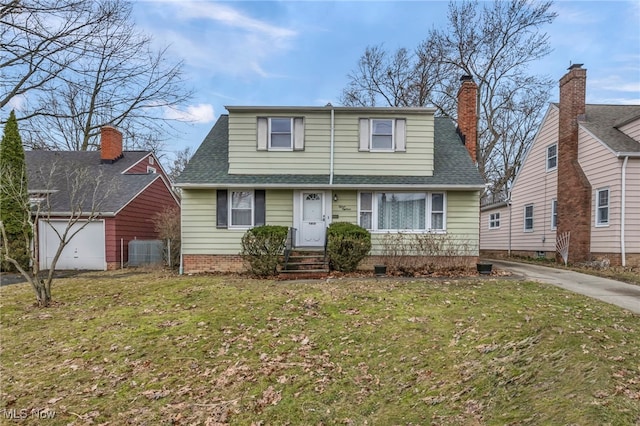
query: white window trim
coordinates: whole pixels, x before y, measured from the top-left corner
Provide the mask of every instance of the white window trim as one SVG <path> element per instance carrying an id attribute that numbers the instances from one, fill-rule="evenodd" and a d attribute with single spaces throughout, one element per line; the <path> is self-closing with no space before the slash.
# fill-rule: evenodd
<path id="1" fill-rule="evenodd" d="M 489 221 L 488 225 L 489 229 L 500 229 L 500 222 L 501 220 L 500 215 L 501 217 L 500 212 L 496 212 L 498 213 L 490 213 L 489 216 Z M 499 223 L 496 227 L 495 222 Z M 492 220 L 492 216 L 494 216 L 493 219 Z M 495 217 L 496 214 L 498 216 L 496 217 Z"/>
<path id="2" fill-rule="evenodd" d="M 396 120 L 391 118 L 371 118 L 369 121 L 369 152 L 395 152 L 396 148 Z M 390 149 L 377 149 L 373 147 L 373 140 L 374 132 L 373 134 L 374 124 L 375 121 L 391 121 L 391 129 L 392 127 L 391 135 L 391 139 L 392 145 Z"/>
<path id="3" fill-rule="evenodd" d="M 557 169 L 558 159 L 558 148 L 557 143 L 553 143 L 555 144 L 548 145 L 546 148 L 545 163 L 546 171 L 553 171 Z M 556 152 L 554 157 L 550 157 L 549 154 L 549 149 L 555 146 L 555 150 Z M 549 159 L 555 157 L 555 166 L 551 167 L 549 167 Z"/>
<path id="4" fill-rule="evenodd" d="M 605 188 L 600 188 L 596 190 L 595 197 L 596 198 L 595 203 L 595 227 L 610 227 L 611 201 L 611 192 L 609 187 L 603 187 Z M 607 222 L 600 222 L 599 217 L 599 209 L 605 207 L 606 207 L 607 211 Z M 605 206 L 600 206 L 599 202 L 600 200 L 599 194 L 605 191 L 607 192 L 607 205 Z"/>
<path id="5" fill-rule="evenodd" d="M 147 173 L 150 173 L 155 174 L 156 172 L 156 168 L 149 166 L 147 166 Z"/>
<path id="6" fill-rule="evenodd" d="M 150 165 L 154 165 L 155 163 L 153 156 L 149 156 L 148 159 L 148 164 Z"/>
<path id="7" fill-rule="evenodd" d="M 368 230 L 373 234 L 397 233 L 412 234 L 426 234 L 430 233 L 445 234 L 447 231 L 447 193 L 439 191 L 430 192 L 412 191 L 359 191 L 357 197 L 357 216 L 359 225 L 361 209 L 361 193 L 372 193 L 372 228 Z M 414 193 L 425 194 L 426 211 L 425 212 L 425 230 L 394 229 L 377 229 L 378 221 L 377 194 L 382 192 L 393 193 Z M 432 229 L 432 194 L 443 194 L 443 229 Z"/>
<path id="8" fill-rule="evenodd" d="M 294 151 L 294 117 L 268 117 L 268 126 L 267 130 L 268 146 L 269 151 Z M 290 123 L 290 141 L 289 139 L 290 144 L 289 147 L 272 147 L 272 119 L 278 119 L 282 120 L 285 119 L 289 119 Z"/>
<path id="9" fill-rule="evenodd" d="M 535 232 L 534 231 L 534 219 L 535 213 L 534 208 L 534 204 L 528 204 L 524 206 L 523 217 L 523 231 L 527 233 Z M 531 221 L 532 225 L 530 229 L 527 228 L 527 207 L 531 207 Z"/>
<path id="10" fill-rule="evenodd" d="M 227 206 L 228 212 L 227 218 L 228 218 L 227 228 L 237 230 L 247 230 L 253 228 L 255 225 L 255 191 L 240 191 L 228 190 Z M 251 192 L 251 225 L 232 225 L 233 217 L 232 212 L 233 198 L 233 192 Z"/>
<path id="11" fill-rule="evenodd" d="M 557 198 L 552 198 L 551 203 L 551 218 L 550 229 L 555 231 L 556 229 L 557 231 Z M 555 227 L 554 224 L 554 214 L 555 212 L 556 222 Z M 555 208 L 554 210 L 554 206 L 555 204 Z"/>

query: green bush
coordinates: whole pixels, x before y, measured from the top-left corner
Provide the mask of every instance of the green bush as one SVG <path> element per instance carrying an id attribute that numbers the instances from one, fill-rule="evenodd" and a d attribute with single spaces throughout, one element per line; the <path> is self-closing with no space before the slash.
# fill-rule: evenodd
<path id="1" fill-rule="evenodd" d="M 286 226 L 278 226 L 266 225 L 252 228 L 246 232 L 242 238 L 242 256 L 252 274 L 259 277 L 264 277 L 276 275 L 279 258 L 282 253 L 285 246 L 288 230 Z"/>
<path id="2" fill-rule="evenodd" d="M 367 230 L 355 224 L 344 222 L 335 222 L 330 225 L 327 232 L 327 251 L 331 267 L 336 270 L 343 272 L 351 272 L 355 270 L 359 264 L 369 252 L 371 248 L 371 235 Z"/>

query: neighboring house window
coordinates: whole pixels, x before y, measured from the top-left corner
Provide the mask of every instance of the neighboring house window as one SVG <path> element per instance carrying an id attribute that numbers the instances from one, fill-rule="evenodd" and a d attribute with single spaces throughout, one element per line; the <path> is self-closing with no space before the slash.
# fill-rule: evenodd
<path id="1" fill-rule="evenodd" d="M 490 214 L 489 221 L 489 229 L 495 229 L 500 228 L 500 213 L 498 212 Z"/>
<path id="2" fill-rule="evenodd" d="M 265 190 L 240 191 L 216 190 L 216 196 L 217 200 L 216 205 L 216 224 L 217 228 L 234 228 L 245 229 L 254 226 L 265 225 Z"/>
<path id="3" fill-rule="evenodd" d="M 526 205 L 524 209 L 524 231 L 527 232 L 532 232 L 533 230 L 534 212 L 534 207 L 531 203 L 530 205 Z"/>
<path id="4" fill-rule="evenodd" d="M 150 165 L 154 165 L 155 164 L 154 160 L 155 159 L 151 156 L 148 157 L 148 162 Z"/>
<path id="5" fill-rule="evenodd" d="M 304 119 L 301 117 L 257 117 L 257 150 L 281 151 L 304 150 Z"/>
<path id="6" fill-rule="evenodd" d="M 551 229 L 556 231 L 557 227 L 557 199 L 552 199 L 551 204 Z"/>
<path id="7" fill-rule="evenodd" d="M 362 151 L 384 152 L 405 151 L 406 141 L 406 119 L 378 119 L 360 118 L 360 135 L 359 150 Z"/>
<path id="8" fill-rule="evenodd" d="M 556 169 L 557 165 L 557 144 L 554 144 L 547 147 L 546 166 L 546 170 L 549 171 Z"/>
<path id="9" fill-rule="evenodd" d="M 597 213 L 597 219 L 596 226 L 604 226 L 609 225 L 609 189 L 608 188 L 604 189 L 601 189 L 596 192 L 596 196 L 597 206 L 596 205 Z"/>
<path id="10" fill-rule="evenodd" d="M 156 169 L 153 167 L 147 166 L 147 173 L 156 173 Z"/>
<path id="11" fill-rule="evenodd" d="M 418 231 L 435 230 L 440 231 L 445 229 L 445 193 L 377 192 L 360 192 L 359 214 L 361 226 L 372 231 Z"/>

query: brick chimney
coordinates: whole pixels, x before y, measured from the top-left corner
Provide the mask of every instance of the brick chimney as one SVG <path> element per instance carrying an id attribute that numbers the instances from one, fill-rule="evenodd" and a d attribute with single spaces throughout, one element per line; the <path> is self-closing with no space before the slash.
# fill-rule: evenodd
<path id="1" fill-rule="evenodd" d="M 460 80 L 462 83 L 457 95 L 458 108 L 457 115 L 458 131 L 474 163 L 477 163 L 477 94 L 478 88 L 471 76 L 465 74 Z"/>
<path id="2" fill-rule="evenodd" d="M 579 262 L 589 260 L 590 256 L 591 216 L 591 186 L 578 161 L 578 122 L 584 118 L 586 98 L 586 69 L 582 69 L 582 64 L 573 64 L 559 82 L 560 89 L 558 141 L 557 194 L 558 205 L 557 230 L 558 235 L 570 231 L 569 254 L 569 262 Z M 561 262 L 561 258 L 557 254 L 557 260 Z"/>
<path id="3" fill-rule="evenodd" d="M 123 157 L 123 151 L 122 153 L 123 144 L 122 133 L 114 127 L 106 125 L 101 128 L 101 137 L 100 141 L 101 163 L 113 163 Z"/>

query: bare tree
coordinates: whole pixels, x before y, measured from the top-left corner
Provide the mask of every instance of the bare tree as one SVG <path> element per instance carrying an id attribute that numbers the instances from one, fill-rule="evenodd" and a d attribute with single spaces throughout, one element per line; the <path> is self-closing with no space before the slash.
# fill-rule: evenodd
<path id="1" fill-rule="evenodd" d="M 185 147 L 185 148 L 176 152 L 173 162 L 169 167 L 168 174 L 172 181 L 176 182 L 175 181 L 180 175 L 187 165 L 190 160 L 192 156 L 191 147 Z"/>
<path id="2" fill-rule="evenodd" d="M 450 2 L 447 29 L 432 29 L 411 55 L 403 48 L 391 56 L 380 47 L 371 47 L 366 50 L 342 95 L 342 102 L 347 105 L 376 105 L 382 102 L 389 106 L 424 106 L 428 104 L 435 106 L 441 115 L 456 118 L 456 99 L 460 76 L 471 75 L 478 85 L 479 122 L 478 127 L 479 148 L 477 154 L 479 170 L 495 192 L 504 192 L 510 185 L 539 124 L 544 105 L 548 100 L 553 81 L 545 76 L 529 75 L 528 66 L 547 55 L 550 51 L 547 35 L 541 31 L 543 26 L 552 22 L 556 15 L 550 11 L 551 2 L 530 2 L 526 0 L 509 0 L 490 3 L 466 2 Z"/>
<path id="3" fill-rule="evenodd" d="M 29 102 L 22 112 L 25 144 L 29 147 L 43 149 L 84 150 L 97 149 L 99 130 L 105 124 L 115 125 L 127 135 L 128 149 L 150 149 L 157 152 L 162 148 L 162 141 L 170 135 L 172 121 L 163 115 L 164 108 L 179 106 L 191 97 L 192 92 L 187 90 L 182 75 L 182 62 L 170 60 L 166 49 L 154 50 L 151 38 L 136 29 L 131 18 L 131 4 L 124 0 L 66 0 L 55 10 L 57 2 L 42 0 L 24 0 L 8 6 L 7 19 L 0 22 L 2 43 L 16 46 L 10 51 L 13 60 L 0 62 L 0 73 L 10 76 L 1 94 L 5 103 L 21 94 L 28 94 Z M 33 56 L 51 66 L 43 71 L 29 73 Z M 46 23 L 50 18 L 62 28 L 54 32 L 47 30 Z M 58 50 L 36 49 L 41 44 L 47 46 L 54 43 Z M 29 25 L 31 19 L 43 23 L 33 30 Z M 56 36 L 61 31 L 65 36 Z"/>
<path id="4" fill-rule="evenodd" d="M 66 163 L 64 164 L 53 164 L 38 171 L 37 178 L 39 190 L 31 192 L 32 196 L 22 207 L 26 213 L 24 221 L 22 237 L 27 247 L 31 247 L 30 268 L 23 268 L 12 253 L 10 244 L 2 244 L 0 249 L 3 260 L 13 264 L 20 273 L 32 286 L 39 306 L 46 307 L 52 302 L 51 289 L 58 260 L 69 242 L 90 223 L 99 217 L 101 207 L 117 189 L 115 183 L 106 178 L 101 171 L 85 166 Z M 50 226 L 59 240 L 59 244 L 47 270 L 40 270 L 38 230 L 41 225 Z M 8 179 L 8 184 L 2 186 L 1 191 L 8 195 L 22 191 L 24 183 L 19 179 Z M 54 219 L 59 220 L 62 216 L 60 212 L 64 212 L 65 225 L 61 228 L 52 227 L 50 222 Z M 0 234 L 4 242 L 9 241 L 4 224 L 0 221 Z M 0 173 L 14 173 L 3 169 Z"/>

